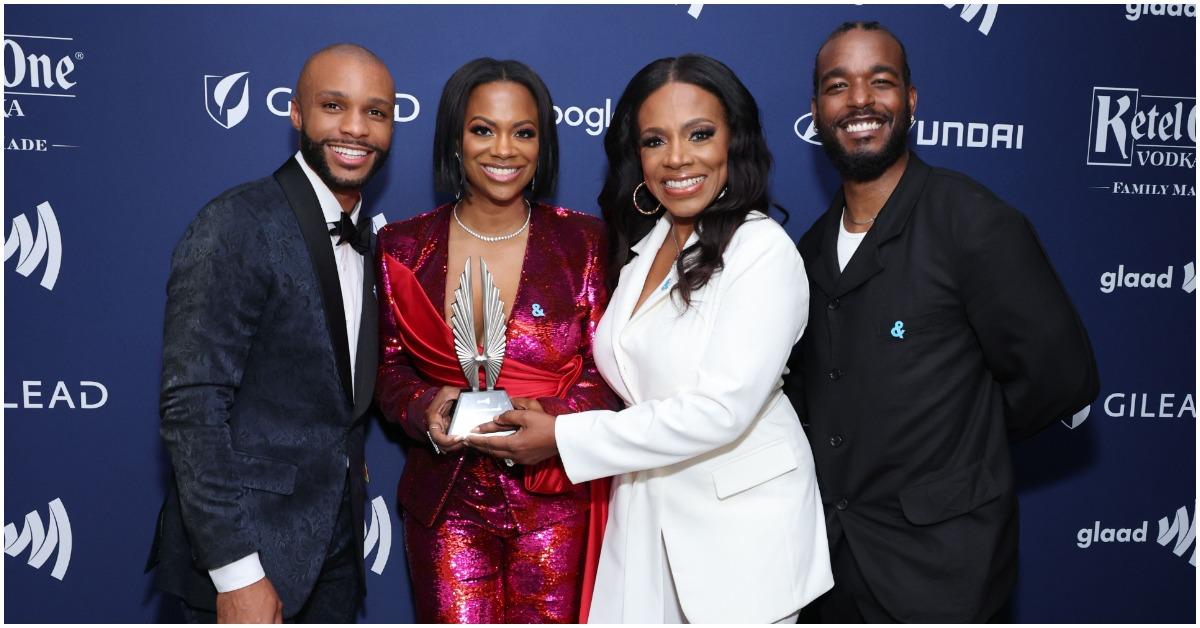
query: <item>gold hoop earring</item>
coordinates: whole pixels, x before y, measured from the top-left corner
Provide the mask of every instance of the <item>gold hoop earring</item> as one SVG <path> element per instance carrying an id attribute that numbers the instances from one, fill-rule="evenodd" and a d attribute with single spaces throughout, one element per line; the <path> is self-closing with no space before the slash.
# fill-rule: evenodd
<path id="1" fill-rule="evenodd" d="M 635 187 L 632 196 L 632 201 L 635 208 L 641 214 L 648 216 L 654 216 L 662 207 L 661 202 L 659 202 L 656 208 L 651 211 L 646 211 L 641 208 L 636 197 L 639 189 L 640 189 L 646 185 L 645 180 Z"/>

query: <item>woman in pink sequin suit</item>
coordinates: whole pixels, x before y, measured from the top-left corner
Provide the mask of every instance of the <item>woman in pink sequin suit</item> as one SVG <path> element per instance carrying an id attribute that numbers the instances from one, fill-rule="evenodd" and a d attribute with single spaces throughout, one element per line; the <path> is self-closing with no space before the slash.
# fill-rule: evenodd
<path id="1" fill-rule="evenodd" d="M 552 192 L 557 174 L 557 142 L 549 92 L 534 72 L 519 62 L 478 59 L 462 67 L 447 82 L 440 102 L 435 135 L 435 172 L 439 188 L 454 193 L 459 200 L 379 231 L 380 323 L 382 353 L 376 393 L 386 420 L 400 424 L 411 441 L 398 489 L 418 623 L 562 623 L 579 621 L 593 500 L 607 501 L 607 485 L 570 484 L 556 458 L 530 467 L 512 466 L 475 452 L 447 434 L 449 404 L 466 384 L 455 357 L 448 325 L 450 301 L 466 259 L 484 258 L 495 278 L 508 315 L 507 350 L 497 387 L 506 389 L 518 407 L 538 408 L 555 415 L 620 405 L 597 372 L 589 349 L 606 301 L 604 228 L 598 218 L 525 200 L 525 191 L 538 198 Z M 479 287 L 476 283 L 476 327 L 480 327 Z M 600 536 L 592 533 L 593 556 Z"/>

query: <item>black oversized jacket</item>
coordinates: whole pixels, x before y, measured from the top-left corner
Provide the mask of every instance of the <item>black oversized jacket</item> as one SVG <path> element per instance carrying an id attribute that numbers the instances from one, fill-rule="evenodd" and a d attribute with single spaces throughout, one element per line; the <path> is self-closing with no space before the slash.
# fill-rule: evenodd
<path id="1" fill-rule="evenodd" d="M 1006 600 L 1015 581 L 1018 522 L 1008 440 L 1035 432 L 1085 406 L 1099 393 L 1097 368 L 1087 333 L 1027 219 L 978 183 L 959 173 L 932 168 L 911 154 L 904 175 L 843 272 L 839 272 L 836 245 L 844 200 L 842 192 L 798 243 L 812 287 L 808 328 L 790 360 L 786 390 L 808 430 L 832 541 L 844 538 L 874 596 L 896 620 L 924 622 L 986 621 Z"/>

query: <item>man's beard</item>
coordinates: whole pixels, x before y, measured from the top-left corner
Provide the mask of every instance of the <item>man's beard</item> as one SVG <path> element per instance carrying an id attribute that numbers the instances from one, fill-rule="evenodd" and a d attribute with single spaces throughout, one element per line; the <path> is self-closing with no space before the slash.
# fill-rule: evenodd
<path id="1" fill-rule="evenodd" d="M 837 139 L 835 126 L 826 124 L 817 118 L 817 127 L 823 149 L 835 168 L 845 180 L 860 182 L 872 181 L 878 178 L 904 154 L 908 135 L 910 111 L 906 101 L 900 114 L 898 125 L 896 119 L 891 119 L 892 129 L 881 151 L 873 153 L 851 153 Z"/>
<path id="2" fill-rule="evenodd" d="M 308 135 L 303 126 L 300 130 L 300 151 L 306 162 L 326 185 L 332 190 L 351 190 L 356 191 L 364 187 L 385 162 L 390 151 L 368 143 L 340 141 L 334 142 L 327 140 L 315 142 Z M 357 146 L 374 152 L 376 157 L 369 171 L 359 178 L 355 179 L 345 179 L 336 177 L 330 167 L 323 148 L 329 143 L 334 143 L 350 146 Z"/>

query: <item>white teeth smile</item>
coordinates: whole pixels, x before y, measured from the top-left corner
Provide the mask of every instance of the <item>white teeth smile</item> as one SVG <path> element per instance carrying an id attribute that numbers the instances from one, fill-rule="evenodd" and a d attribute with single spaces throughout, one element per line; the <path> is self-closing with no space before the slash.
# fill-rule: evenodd
<path id="1" fill-rule="evenodd" d="M 666 188 L 681 189 L 691 187 L 703 181 L 707 177 L 703 176 L 699 176 L 682 180 L 666 180 L 664 184 Z"/>
<path id="2" fill-rule="evenodd" d="M 489 166 L 483 166 L 483 169 L 487 172 L 502 177 L 510 176 L 516 173 L 520 169 L 516 168 L 504 168 Z"/>
<path id="3" fill-rule="evenodd" d="M 882 123 L 878 121 L 863 121 L 846 125 L 846 131 L 852 133 L 879 129 L 882 125 Z"/>
<path id="4" fill-rule="evenodd" d="M 357 158 L 363 157 L 367 155 L 367 150 L 349 148 L 340 146 L 329 146 L 335 152 L 346 157 Z"/>

